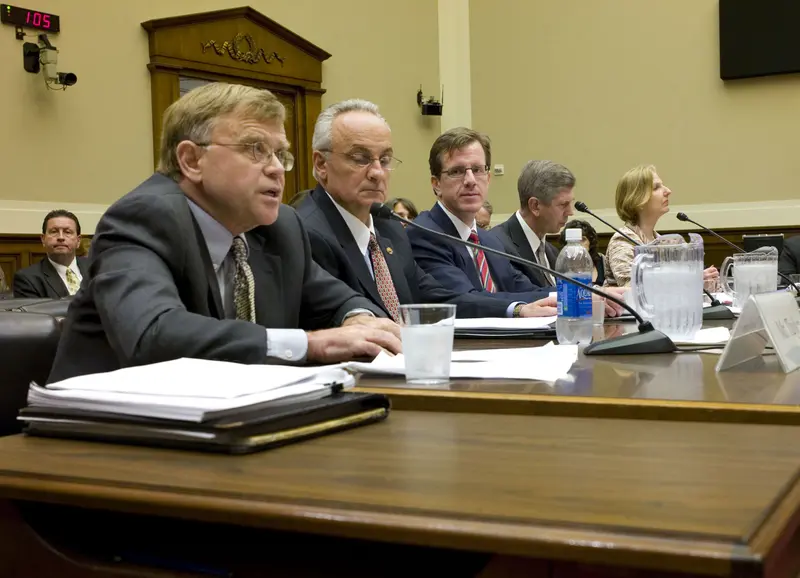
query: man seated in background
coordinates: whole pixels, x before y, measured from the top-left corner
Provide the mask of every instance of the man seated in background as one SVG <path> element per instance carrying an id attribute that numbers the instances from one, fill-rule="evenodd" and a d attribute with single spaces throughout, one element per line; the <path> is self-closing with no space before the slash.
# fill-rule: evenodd
<path id="1" fill-rule="evenodd" d="M 431 147 L 429 158 L 432 185 L 437 201 L 429 211 L 423 211 L 414 222 L 443 233 L 502 251 L 504 246 L 490 233 L 477 228 L 475 217 L 486 199 L 490 180 L 491 148 L 489 137 L 468 128 L 459 127 L 447 131 L 438 137 Z M 415 228 L 409 228 L 408 233 L 415 259 L 422 269 L 438 280 L 443 286 L 457 293 L 480 293 L 504 300 L 533 301 L 548 297 L 553 288 L 537 286 L 511 265 L 509 259 L 481 250 L 474 250 L 459 243 L 446 241 Z"/>
<path id="2" fill-rule="evenodd" d="M 477 226 L 483 230 L 487 230 L 491 229 L 491 220 L 493 213 L 493 207 L 489 201 L 485 200 L 481 208 L 477 213 L 475 217 Z"/>
<path id="3" fill-rule="evenodd" d="M 550 268 L 555 266 L 558 250 L 545 240 L 546 235 L 559 233 L 573 213 L 575 177 L 566 167 L 548 160 L 531 160 L 524 166 L 518 178 L 517 185 L 520 207 L 509 219 L 493 228 L 491 234 L 501 241 L 507 252 L 512 252 L 528 260 Z M 549 274 L 529 266 L 516 263 L 511 264 L 520 271 L 536 286 L 551 286 L 555 284 L 554 278 Z"/>
<path id="4" fill-rule="evenodd" d="M 76 257 L 76 253 L 81 241 L 81 227 L 78 219 L 72 212 L 59 208 L 48 213 L 43 220 L 41 240 L 47 256 L 37 263 L 15 272 L 12 290 L 14 297 L 36 297 L 57 299 L 77 294 L 88 268 L 88 263 L 86 257 Z"/>
<path id="5" fill-rule="evenodd" d="M 312 259 L 305 228 L 292 208 L 281 204 L 286 172 L 294 166 L 284 128 L 285 108 L 270 91 L 237 85 L 213 83 L 194 88 L 165 110 L 158 172 L 111 206 L 98 223 L 92 245 L 91 266 L 84 286 L 71 303 L 49 381 L 58 381 L 73 376 L 186 357 L 260 364 L 271 362 L 334 362 L 378 354 L 383 349 L 400 352 L 399 327 L 385 317 L 383 311 L 319 267 Z"/>
<path id="6" fill-rule="evenodd" d="M 554 301 L 530 304 L 473 293 L 458 294 L 441 286 L 435 279 L 423 272 L 415 262 L 405 230 L 398 221 L 373 218 L 369 211 L 373 203 L 382 203 L 387 197 L 390 173 L 400 161 L 394 157 L 390 128 L 375 104 L 362 100 L 348 100 L 328 107 L 317 119 L 312 143 L 313 151 L 314 174 L 319 184 L 300 204 L 298 211 L 308 230 L 314 259 L 330 273 L 364 295 L 381 308 L 392 318 L 400 322 L 399 305 L 413 303 L 452 303 L 457 305 L 456 314 L 460 317 L 542 316 L 555 314 Z"/>
<path id="7" fill-rule="evenodd" d="M 779 258 L 779 272 L 785 275 L 795 275 L 800 274 L 800 236 L 795 236 L 789 238 L 784 241 L 784 245 Z"/>

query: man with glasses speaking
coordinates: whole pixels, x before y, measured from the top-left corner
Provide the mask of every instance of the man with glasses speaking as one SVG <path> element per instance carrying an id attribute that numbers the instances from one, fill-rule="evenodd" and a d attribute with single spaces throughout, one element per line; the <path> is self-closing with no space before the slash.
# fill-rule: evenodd
<path id="1" fill-rule="evenodd" d="M 476 226 L 476 216 L 486 200 L 490 180 L 491 146 L 488 136 L 471 129 L 459 127 L 447 131 L 437 138 L 430 150 L 429 165 L 433 190 L 437 200 L 431 210 L 422 212 L 415 221 L 423 226 L 499 250 L 504 250 L 502 243 L 489 233 Z M 409 227 L 408 234 L 417 263 L 445 287 L 459 293 L 480 293 L 500 299 L 526 302 L 548 297 L 553 287 L 537 287 L 504 257 L 473 249 L 454 242 L 446 242 L 423 231 Z"/>
<path id="2" fill-rule="evenodd" d="M 284 128 L 285 108 L 270 91 L 215 82 L 191 90 L 165 110 L 158 172 L 111 206 L 98 223 L 92 245 L 90 270 L 84 286 L 71 303 L 49 381 L 185 357 L 255 364 L 316 362 L 329 363 L 377 354 L 382 350 L 400 352 L 399 327 L 374 305 L 318 266 L 312 259 L 307 234 L 293 208 L 281 204 L 286 173 L 294 162 Z"/>
<path id="3" fill-rule="evenodd" d="M 71 211 L 58 209 L 48 213 L 43 220 L 41 241 L 47 256 L 37 263 L 15 272 L 12 290 L 14 297 L 31 298 L 59 299 L 77 294 L 88 268 L 87 259 L 75 256 L 81 241 L 81 227 L 78 219 Z"/>

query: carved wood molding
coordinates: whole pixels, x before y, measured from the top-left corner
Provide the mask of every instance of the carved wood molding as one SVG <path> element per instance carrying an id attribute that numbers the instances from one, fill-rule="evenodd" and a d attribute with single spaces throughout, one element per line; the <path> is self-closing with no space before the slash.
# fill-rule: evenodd
<path id="1" fill-rule="evenodd" d="M 250 34 L 238 33 L 234 37 L 230 42 L 225 40 L 220 47 L 214 39 L 201 44 L 203 54 L 209 49 L 213 49 L 218 56 L 225 56 L 226 53 L 234 60 L 251 64 L 257 64 L 261 59 L 266 65 L 278 60 L 282 68 L 286 59 L 274 51 L 270 54 L 266 54 L 263 48 L 258 48 L 254 39 Z M 239 49 L 242 42 L 246 42 L 248 49 L 245 53 Z"/>

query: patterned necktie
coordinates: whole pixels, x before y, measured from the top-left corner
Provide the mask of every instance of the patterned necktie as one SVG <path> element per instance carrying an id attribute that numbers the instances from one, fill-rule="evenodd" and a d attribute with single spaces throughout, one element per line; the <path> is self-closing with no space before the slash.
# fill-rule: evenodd
<path id="1" fill-rule="evenodd" d="M 541 240 L 536 256 L 538 263 L 543 266 L 549 266 L 546 255 L 546 249 L 545 242 Z M 552 286 L 555 285 L 555 280 L 549 273 L 542 271 L 543 274 L 548 284 Z"/>
<path id="2" fill-rule="evenodd" d="M 494 293 L 496 290 L 493 283 L 484 251 L 481 249 L 477 249 L 475 255 L 475 261 L 477 269 L 479 273 L 481 284 L 484 290 Z M 479 238 L 476 232 L 472 231 L 468 239 L 471 243 L 480 244 Z"/>
<path id="3" fill-rule="evenodd" d="M 235 237 L 232 246 L 235 266 L 234 289 L 234 300 L 236 315 L 236 319 L 245 320 L 255 323 L 254 282 L 252 271 L 247 261 L 247 252 L 245 243 L 241 237 Z"/>
<path id="4" fill-rule="evenodd" d="M 371 233 L 368 247 L 373 267 L 375 280 L 379 294 L 391 317 L 395 322 L 400 322 L 399 303 L 398 297 L 386 262 L 381 249 L 374 234 Z"/>
<path id="5" fill-rule="evenodd" d="M 80 283 L 76 275 L 70 268 L 66 268 L 66 283 L 69 295 L 75 295 L 80 287 Z"/>

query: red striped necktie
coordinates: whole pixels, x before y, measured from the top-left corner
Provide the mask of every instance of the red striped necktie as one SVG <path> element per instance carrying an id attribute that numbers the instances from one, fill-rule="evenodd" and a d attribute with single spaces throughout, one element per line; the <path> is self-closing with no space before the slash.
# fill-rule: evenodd
<path id="1" fill-rule="evenodd" d="M 482 286 L 484 290 L 494 293 L 495 289 L 491 276 L 485 254 L 482 249 L 477 249 L 475 255 L 476 266 L 478 270 Z M 472 231 L 468 239 L 471 243 L 480 244 L 480 241 L 476 231 Z"/>

